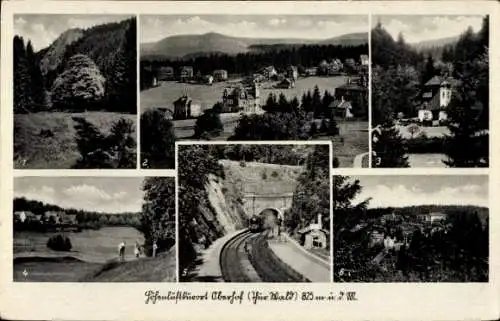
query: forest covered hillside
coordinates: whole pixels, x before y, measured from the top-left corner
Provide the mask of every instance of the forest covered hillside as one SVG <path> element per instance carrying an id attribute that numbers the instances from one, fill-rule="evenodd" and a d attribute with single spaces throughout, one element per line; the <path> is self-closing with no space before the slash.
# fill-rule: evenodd
<path id="1" fill-rule="evenodd" d="M 44 111 L 66 111 L 99 110 L 136 113 L 136 18 L 131 18 L 118 22 L 108 23 L 94 26 L 85 30 L 76 28 L 67 30 L 60 35 L 50 46 L 35 53 L 30 40 L 17 35 L 14 38 L 14 91 L 15 113 L 20 113 Z M 63 100 L 62 104 L 54 104 L 54 99 Z M 63 92 L 54 94 L 54 90 L 63 88 Z M 79 88 L 77 93 L 75 88 Z"/>

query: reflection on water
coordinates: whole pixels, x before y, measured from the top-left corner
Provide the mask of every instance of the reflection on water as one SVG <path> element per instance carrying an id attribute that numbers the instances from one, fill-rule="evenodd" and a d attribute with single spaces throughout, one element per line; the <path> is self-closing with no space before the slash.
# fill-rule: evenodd
<path id="1" fill-rule="evenodd" d="M 443 163 L 443 160 L 446 160 L 446 156 L 443 154 L 408 154 L 408 160 L 410 167 L 417 168 L 431 168 L 429 167 L 438 168 L 444 168 L 448 167 Z"/>
<path id="2" fill-rule="evenodd" d="M 128 227 L 105 227 L 98 230 L 84 230 L 81 232 L 66 232 L 62 233 L 70 238 L 72 244 L 72 248 L 71 252 L 62 252 L 50 250 L 46 245 L 49 238 L 58 232 L 42 233 L 24 231 L 16 232 L 14 236 L 14 257 L 35 256 L 53 257 L 66 256 L 73 256 L 84 261 L 96 263 L 104 263 L 110 259 L 118 257 L 118 246 L 123 240 L 126 244 L 125 257 L 132 260 L 134 248 L 136 241 L 143 245 L 144 239 L 142 234 L 134 228 Z"/>

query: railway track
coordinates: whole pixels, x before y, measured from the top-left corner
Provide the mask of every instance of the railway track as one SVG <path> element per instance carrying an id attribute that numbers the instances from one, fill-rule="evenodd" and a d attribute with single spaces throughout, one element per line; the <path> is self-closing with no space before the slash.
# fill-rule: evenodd
<path id="1" fill-rule="evenodd" d="M 262 282 L 307 282 L 309 281 L 279 259 L 268 246 L 267 239 L 267 232 L 256 234 L 246 231 L 230 240 L 223 246 L 220 259 L 221 270 L 223 278 L 226 282 L 255 282 L 255 278 L 249 277 L 242 265 L 242 261 L 249 261 L 257 273 Z"/>
<path id="2" fill-rule="evenodd" d="M 220 261 L 220 265 L 223 278 L 225 282 L 251 282 L 250 278 L 244 273 L 244 270 L 241 265 L 241 255 L 240 247 L 244 246 L 245 242 L 253 235 L 250 231 L 245 231 L 226 242 L 222 248 L 221 252 Z"/>

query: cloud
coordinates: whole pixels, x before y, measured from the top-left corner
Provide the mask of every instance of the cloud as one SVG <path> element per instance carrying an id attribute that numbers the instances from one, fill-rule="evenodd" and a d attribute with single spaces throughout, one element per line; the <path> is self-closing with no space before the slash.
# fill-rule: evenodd
<path id="1" fill-rule="evenodd" d="M 369 205 L 371 207 L 397 207 L 432 204 L 441 205 L 467 205 L 488 206 L 487 186 L 483 185 L 469 184 L 461 186 L 451 187 L 444 187 L 436 191 L 428 191 L 423 188 L 413 187 L 408 187 L 402 184 L 390 186 L 380 184 L 378 185 L 365 187 L 360 195 L 356 199 L 357 203 L 369 197 L 373 197 Z"/>
<path id="2" fill-rule="evenodd" d="M 45 185 L 40 188 L 34 189 L 36 188 L 31 188 L 26 191 L 15 191 L 14 194 L 15 197 L 23 197 L 29 200 L 35 200 L 40 201 L 46 203 L 55 204 L 57 198 L 56 197 L 56 192 L 54 188 Z"/>
<path id="3" fill-rule="evenodd" d="M 14 26 L 15 30 L 19 30 L 17 29 L 22 28 L 26 25 L 27 21 L 22 17 L 16 17 L 14 21 Z"/>
<path id="4" fill-rule="evenodd" d="M 383 26 L 393 38 L 396 38 L 400 32 L 404 35 L 406 41 L 412 43 L 427 40 L 437 39 L 457 36 L 464 32 L 470 25 L 476 33 L 481 28 L 482 22 L 482 16 L 425 16 L 419 17 L 411 16 L 411 18 L 397 18 L 393 17 L 385 19 L 382 23 Z"/>

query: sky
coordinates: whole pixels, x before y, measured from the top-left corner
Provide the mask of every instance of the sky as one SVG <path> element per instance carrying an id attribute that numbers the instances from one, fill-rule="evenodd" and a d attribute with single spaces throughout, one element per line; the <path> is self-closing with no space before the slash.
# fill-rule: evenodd
<path id="1" fill-rule="evenodd" d="M 87 15 L 81 14 L 77 15 L 67 14 L 25 14 L 14 16 L 14 33 L 24 38 L 26 43 L 30 39 L 36 52 L 45 48 L 58 38 L 61 33 L 73 28 L 80 28 L 85 29 L 97 25 L 112 22 L 116 22 L 124 20 L 130 17 L 126 15 Z"/>
<path id="2" fill-rule="evenodd" d="M 369 208 L 384 207 L 399 207 L 415 205 L 472 205 L 488 207 L 488 180 L 487 176 L 443 175 L 434 176 L 424 175 L 373 176 L 350 176 L 351 181 L 359 179 L 362 191 L 354 201 L 354 203 L 358 203 L 370 197 L 372 198 L 369 204 Z"/>
<path id="3" fill-rule="evenodd" d="M 368 15 L 343 16 L 321 15 L 294 15 L 282 16 L 260 15 L 163 15 L 140 15 L 140 38 L 141 43 L 157 41 L 169 36 L 185 34 L 202 34 L 210 32 L 214 32 L 236 37 L 283 38 L 326 39 L 349 33 L 368 32 Z"/>
<path id="4" fill-rule="evenodd" d="M 468 16 L 448 15 L 443 16 L 429 15 L 381 15 L 372 17 L 372 22 L 375 26 L 379 21 L 387 32 L 396 40 L 401 31 L 407 43 L 412 43 L 443 38 L 457 36 L 466 30 L 470 25 L 476 33 L 481 28 L 483 16 L 472 15 Z"/>
<path id="5" fill-rule="evenodd" d="M 65 208 L 71 208 L 110 213 L 137 212 L 141 211 L 143 196 L 143 192 L 141 189 L 144 177 L 45 177 L 44 177 L 17 177 L 14 183 L 14 196 L 56 205 Z"/>

